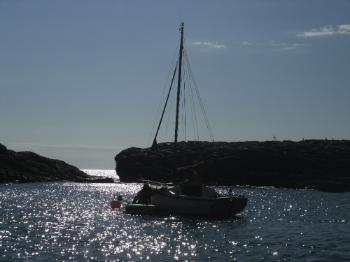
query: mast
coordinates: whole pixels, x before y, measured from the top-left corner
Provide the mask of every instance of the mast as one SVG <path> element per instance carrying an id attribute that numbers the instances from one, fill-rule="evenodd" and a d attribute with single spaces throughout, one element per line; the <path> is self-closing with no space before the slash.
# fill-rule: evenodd
<path id="1" fill-rule="evenodd" d="M 181 80 L 182 82 L 181 76 L 182 66 L 183 48 L 183 41 L 184 27 L 184 23 L 182 22 L 180 26 L 180 46 L 179 55 L 178 74 L 177 95 L 176 108 L 176 112 L 175 131 L 174 143 L 175 145 L 177 144 L 178 136 L 178 129 L 179 111 L 180 98 Z"/>
<path id="2" fill-rule="evenodd" d="M 205 123 L 208 129 L 210 137 L 214 141 L 211 129 L 210 124 L 207 117 L 204 106 L 198 91 L 197 85 L 193 77 L 193 74 L 189 64 L 187 56 L 184 56 L 184 23 L 182 22 L 179 29 L 180 33 L 180 42 L 179 57 L 176 64 L 172 77 L 170 87 L 166 99 L 156 131 L 153 141 L 152 146 L 153 149 L 157 148 L 157 137 L 165 112 L 168 102 L 173 85 L 177 73 L 177 91 L 176 110 L 175 127 L 174 146 L 176 147 L 178 140 L 179 115 L 180 107 L 181 86 L 182 82 L 182 63 L 187 62 L 187 68 L 188 66 L 190 76 L 196 89 L 195 89 L 202 111 Z M 183 61 L 183 57 L 186 60 L 186 61 Z M 185 90 L 185 84 L 183 88 Z M 198 129 L 197 132 L 198 134 Z"/>

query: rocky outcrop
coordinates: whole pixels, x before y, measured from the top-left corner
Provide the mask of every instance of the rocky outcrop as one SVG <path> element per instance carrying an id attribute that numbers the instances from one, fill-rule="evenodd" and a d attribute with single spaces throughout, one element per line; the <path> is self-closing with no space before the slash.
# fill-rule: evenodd
<path id="1" fill-rule="evenodd" d="M 87 182 L 106 182 L 113 183 L 113 179 L 109 178 L 93 177 L 88 175 L 77 168 L 59 160 L 50 159 L 31 152 L 16 152 L 8 149 L 3 145 L 0 144 L 0 183 L 19 182 L 37 182 L 60 181 Z"/>
<path id="2" fill-rule="evenodd" d="M 161 143 L 156 150 L 136 148 L 129 148 L 119 153 L 115 158 L 117 164 L 116 169 L 121 181 L 128 182 L 133 182 L 143 179 L 155 180 L 165 182 L 173 180 L 178 177 L 179 172 L 173 172 L 179 167 L 191 165 L 201 176 L 205 183 L 221 185 L 236 185 L 271 186 L 293 188 L 309 188 L 327 191 L 350 191 L 350 140 L 304 140 L 298 142 L 288 141 L 246 142 L 179 142 L 176 149 L 172 143 Z"/>

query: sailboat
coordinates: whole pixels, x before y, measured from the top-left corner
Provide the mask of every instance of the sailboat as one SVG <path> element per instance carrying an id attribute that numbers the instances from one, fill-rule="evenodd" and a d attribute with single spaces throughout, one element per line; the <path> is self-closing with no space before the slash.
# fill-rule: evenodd
<path id="1" fill-rule="evenodd" d="M 132 204 L 125 205 L 125 212 L 132 214 L 142 214 L 155 215 L 159 214 L 186 215 L 198 217 L 228 217 L 233 216 L 243 211 L 247 203 L 247 198 L 243 196 L 237 195 L 220 196 L 213 188 L 205 185 L 201 182 L 200 176 L 195 169 L 195 165 L 192 166 L 179 168 L 187 171 L 190 175 L 181 182 L 167 184 L 150 181 L 144 181 L 144 186 L 135 197 Z M 178 60 L 172 77 L 171 84 L 153 141 L 152 146 L 153 150 L 157 150 L 157 137 L 164 115 L 165 110 L 168 102 L 171 89 L 177 71 L 176 111 L 175 124 L 174 148 L 177 149 L 179 128 L 180 99 L 182 79 L 182 68 L 184 49 L 184 23 L 180 24 L 180 44 Z M 175 170 L 174 175 L 177 175 Z"/>

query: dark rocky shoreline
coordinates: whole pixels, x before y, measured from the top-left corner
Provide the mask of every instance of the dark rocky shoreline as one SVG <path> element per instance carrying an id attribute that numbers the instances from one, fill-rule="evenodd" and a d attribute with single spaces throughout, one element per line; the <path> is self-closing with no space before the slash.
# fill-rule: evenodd
<path id="1" fill-rule="evenodd" d="M 65 181 L 78 182 L 101 183 L 112 183 L 114 182 L 112 178 L 107 178 L 91 176 L 88 175 L 79 169 L 62 161 L 58 160 L 50 159 L 28 151 L 26 152 L 17 152 L 7 149 L 4 145 L 0 144 L 0 183 L 43 182 Z"/>
<path id="2" fill-rule="evenodd" d="M 242 142 L 180 142 L 175 149 L 173 143 L 160 143 L 157 150 L 136 148 L 129 148 L 119 153 L 115 158 L 117 164 L 116 169 L 121 182 L 136 182 L 142 179 L 167 182 L 175 179 L 180 172 L 173 173 L 176 168 L 184 166 L 192 165 L 202 177 L 205 183 L 216 185 L 234 185 L 269 186 L 291 188 L 307 188 L 332 192 L 343 192 L 350 191 L 350 140 L 304 140 L 299 142 L 289 141 L 274 141 L 258 142 L 254 141 Z"/>

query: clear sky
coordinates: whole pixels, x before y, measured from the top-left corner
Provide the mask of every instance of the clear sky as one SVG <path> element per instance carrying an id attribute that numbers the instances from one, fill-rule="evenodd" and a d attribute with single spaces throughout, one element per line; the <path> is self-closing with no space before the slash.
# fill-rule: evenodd
<path id="1" fill-rule="evenodd" d="M 208 1 L 204 0 L 152 1 L 111 1 L 62 0 L 58 1 L 38 0 L 0 0 L 0 143 L 16 150 L 30 150 L 49 157 L 61 159 L 82 168 L 114 168 L 114 155 L 123 149 L 132 146 L 142 147 L 149 146 L 159 103 L 168 84 L 170 68 L 177 51 L 179 36 L 178 28 L 181 21 L 185 22 L 185 36 L 186 48 L 212 127 L 216 141 L 270 140 L 275 136 L 277 140 L 300 140 L 304 138 L 350 139 L 350 0 L 274 0 Z"/>

